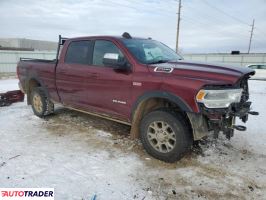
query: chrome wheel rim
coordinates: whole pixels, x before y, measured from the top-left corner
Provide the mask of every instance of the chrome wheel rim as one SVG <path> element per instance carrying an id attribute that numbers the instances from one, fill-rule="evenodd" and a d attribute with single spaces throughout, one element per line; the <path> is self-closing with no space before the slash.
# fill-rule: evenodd
<path id="1" fill-rule="evenodd" d="M 154 121 L 148 126 L 147 137 L 150 144 L 155 150 L 161 153 L 167 153 L 171 151 L 175 148 L 176 142 L 176 135 L 172 128 L 167 122 L 161 121 Z"/>
<path id="2" fill-rule="evenodd" d="M 35 109 L 38 113 L 41 113 L 43 109 L 43 105 L 41 100 L 41 96 L 38 94 L 34 94 L 33 99 L 33 105 Z"/>

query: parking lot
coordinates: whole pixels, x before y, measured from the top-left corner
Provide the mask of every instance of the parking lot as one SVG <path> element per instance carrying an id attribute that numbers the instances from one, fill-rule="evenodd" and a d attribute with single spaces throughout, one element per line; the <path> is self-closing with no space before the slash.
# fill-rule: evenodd
<path id="1" fill-rule="evenodd" d="M 219 198 L 226 199 L 263 199 L 266 194 L 266 133 L 265 122 L 266 108 L 263 104 L 266 93 L 266 83 L 262 81 L 249 81 L 250 87 L 251 99 L 254 103 L 253 109 L 260 112 L 259 116 L 251 116 L 247 124 L 247 132 L 236 132 L 234 137 L 228 142 L 222 135 L 217 142 L 209 140 L 201 145 L 202 152 L 195 149 L 180 161 L 173 164 L 169 164 L 156 160 L 145 153 L 140 143 L 129 139 L 129 127 L 120 124 L 70 110 L 57 106 L 55 114 L 44 119 L 39 118 L 33 115 L 31 107 L 26 105 L 26 102 L 14 104 L 8 107 L 0 107 L 0 136 L 1 140 L 0 151 L 0 187 L 55 187 L 55 194 L 58 199 L 91 199 L 95 194 L 97 199 L 215 199 Z M 0 90 L 17 89 L 17 79 L 12 79 L 0 80 Z"/>

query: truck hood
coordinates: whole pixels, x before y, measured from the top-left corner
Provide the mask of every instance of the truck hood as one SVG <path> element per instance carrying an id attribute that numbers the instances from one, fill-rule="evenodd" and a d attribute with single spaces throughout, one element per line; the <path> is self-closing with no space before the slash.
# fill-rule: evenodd
<path id="1" fill-rule="evenodd" d="M 170 62 L 151 65 L 156 68 L 152 69 L 156 74 L 156 72 L 160 73 L 166 73 L 189 78 L 200 79 L 211 80 L 216 82 L 220 82 L 228 84 L 228 83 L 232 84 L 236 83 L 239 79 L 245 76 L 254 75 L 255 71 L 249 68 L 245 67 L 239 67 L 228 65 L 213 63 L 209 63 L 197 62 L 181 60 L 177 62 Z"/>

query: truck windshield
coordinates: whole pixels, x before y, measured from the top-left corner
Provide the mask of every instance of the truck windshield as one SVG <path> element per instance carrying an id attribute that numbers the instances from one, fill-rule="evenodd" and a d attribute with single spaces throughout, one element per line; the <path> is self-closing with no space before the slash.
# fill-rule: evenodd
<path id="1" fill-rule="evenodd" d="M 121 39 L 124 44 L 128 49 L 140 63 L 145 64 L 151 64 L 169 62 L 169 61 L 174 62 L 180 60 L 184 59 L 183 58 L 170 48 L 163 44 L 157 41 L 148 39 Z"/>

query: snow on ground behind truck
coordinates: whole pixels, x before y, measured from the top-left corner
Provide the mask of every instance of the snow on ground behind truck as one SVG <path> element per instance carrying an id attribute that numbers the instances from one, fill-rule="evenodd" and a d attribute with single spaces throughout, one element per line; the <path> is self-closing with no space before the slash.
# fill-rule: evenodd
<path id="1" fill-rule="evenodd" d="M 192 152 L 180 161 L 173 164 L 167 164 L 152 158 L 146 154 L 139 143 L 128 139 L 129 127 L 120 124 L 73 111 L 61 107 L 57 107 L 55 115 L 42 119 L 34 116 L 30 107 L 24 102 L 0 108 L 0 187 L 54 187 L 56 199 L 90 199 L 95 193 L 98 199 L 188 199 L 194 198 L 198 199 L 215 199 L 219 198 L 230 199 L 266 199 L 266 128 L 265 124 L 266 114 L 265 98 L 266 94 L 266 81 L 249 81 L 251 99 L 254 110 L 260 112 L 260 116 L 250 116 L 246 132 L 235 132 L 235 136 L 229 142 L 221 136 L 216 144 L 211 142 L 202 146 L 203 154 Z M 0 92 L 18 88 L 16 79 L 0 80 Z"/>

